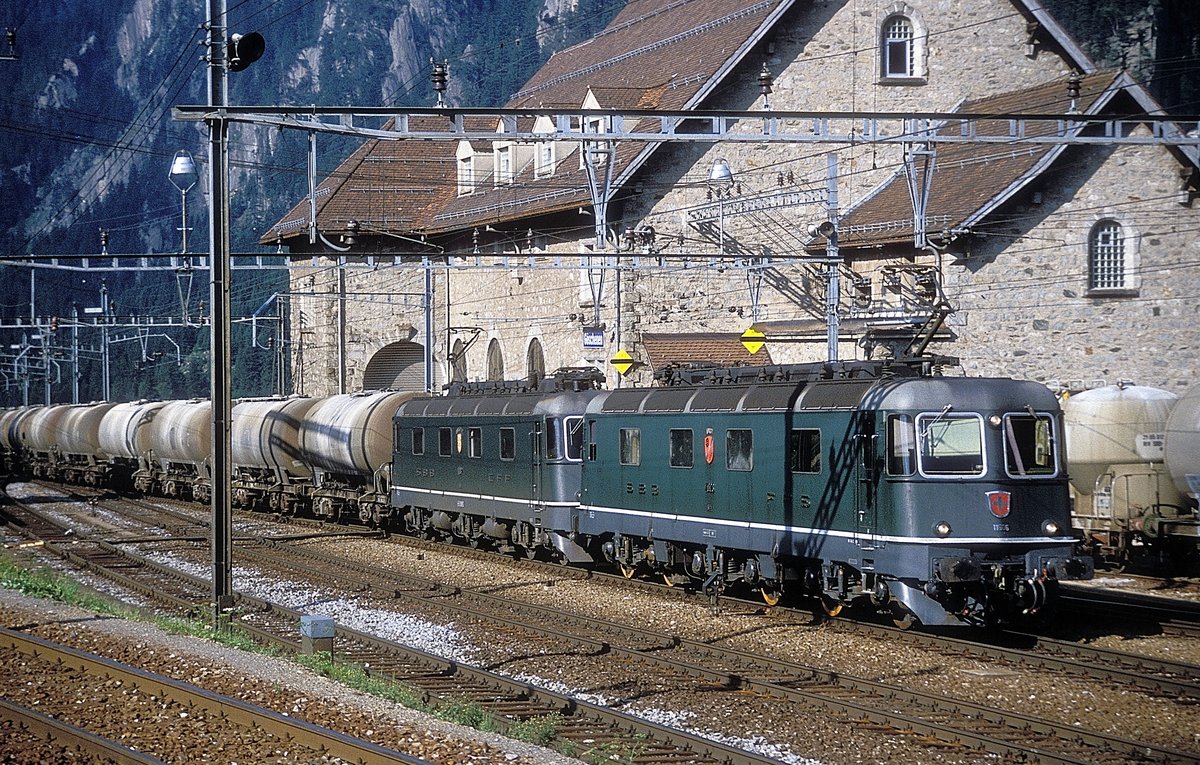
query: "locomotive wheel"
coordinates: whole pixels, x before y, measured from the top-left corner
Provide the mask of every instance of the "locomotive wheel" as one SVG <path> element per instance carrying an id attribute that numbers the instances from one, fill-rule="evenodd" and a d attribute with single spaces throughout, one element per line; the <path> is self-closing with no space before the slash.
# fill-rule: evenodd
<path id="1" fill-rule="evenodd" d="M 842 612 L 844 605 L 840 602 L 824 595 L 820 595 L 819 599 L 823 612 L 830 617 L 836 617 Z"/>
<path id="2" fill-rule="evenodd" d="M 623 563 L 618 563 L 618 566 L 624 578 L 628 579 L 632 579 L 635 573 L 635 567 L 627 565 Z"/>
<path id="3" fill-rule="evenodd" d="M 778 589 L 772 588 L 765 585 L 760 588 L 760 593 L 763 600 L 768 606 L 776 606 L 781 600 L 782 594 Z"/>
<path id="4" fill-rule="evenodd" d="M 675 587 L 675 582 L 672 575 L 669 573 L 663 572 L 661 576 L 664 582 L 667 587 Z"/>

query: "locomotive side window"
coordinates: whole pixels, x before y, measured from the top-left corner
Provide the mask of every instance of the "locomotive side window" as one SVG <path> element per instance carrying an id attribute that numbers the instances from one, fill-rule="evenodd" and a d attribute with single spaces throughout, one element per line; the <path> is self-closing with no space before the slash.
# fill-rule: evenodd
<path id="1" fill-rule="evenodd" d="M 982 475 L 985 470 L 983 446 L 983 419 L 977 414 L 948 414 L 946 410 L 937 414 L 922 414 L 917 416 L 917 426 L 919 438 L 918 464 L 923 475 Z"/>
<path id="2" fill-rule="evenodd" d="M 424 439 L 424 428 L 413 428 L 411 436 L 411 453 L 416 456 L 423 455 L 425 446 Z"/>
<path id="3" fill-rule="evenodd" d="M 791 471 L 799 473 L 821 473 L 821 434 L 819 429 L 793 429 L 790 435 L 789 459 Z"/>
<path id="4" fill-rule="evenodd" d="M 559 430 L 560 422 L 558 418 L 548 418 L 546 422 L 545 439 L 546 437 L 546 458 L 552 460 L 560 459 L 559 434 Z"/>
<path id="5" fill-rule="evenodd" d="M 506 461 L 511 461 L 515 459 L 516 442 L 515 433 L 515 429 L 510 427 L 501 427 L 499 430 L 499 449 L 500 459 Z"/>
<path id="6" fill-rule="evenodd" d="M 619 436 L 619 461 L 621 465 L 640 465 L 640 428 L 621 428 Z"/>
<path id="7" fill-rule="evenodd" d="M 729 429 L 727 433 L 726 445 L 727 469 L 733 471 L 751 471 L 753 466 L 753 442 L 752 431 L 748 429 Z"/>
<path id="8" fill-rule="evenodd" d="M 693 431 L 689 429 L 670 429 L 670 448 L 669 463 L 671 467 L 692 468 L 694 463 L 694 452 Z"/>
<path id="9" fill-rule="evenodd" d="M 468 456 L 474 458 L 480 458 L 482 455 L 482 432 L 480 427 L 470 427 L 468 430 Z"/>
<path id="10" fill-rule="evenodd" d="M 587 439 L 588 445 L 588 459 L 594 462 L 597 458 L 597 424 L 594 419 L 588 422 L 588 435 Z"/>
<path id="11" fill-rule="evenodd" d="M 578 416 L 570 416 L 565 418 L 563 423 L 566 448 L 566 458 L 571 461 L 582 461 L 584 436 L 583 425 L 583 418 Z"/>
<path id="12" fill-rule="evenodd" d="M 451 456 L 452 452 L 452 436 L 451 429 L 447 427 L 439 428 L 439 455 L 445 457 Z"/>
<path id="13" fill-rule="evenodd" d="M 888 463 L 887 470 L 890 475 L 905 476 L 915 473 L 916 465 L 915 434 L 913 420 L 910 415 L 890 415 L 888 419 L 887 435 Z"/>
<path id="14" fill-rule="evenodd" d="M 1032 476 L 1051 476 L 1057 474 L 1057 457 L 1054 450 L 1054 439 L 1052 435 L 1052 419 L 1047 415 L 1025 414 L 1007 414 L 1003 419 L 1003 438 L 1005 445 L 1005 457 L 1007 474 L 1013 477 Z"/>

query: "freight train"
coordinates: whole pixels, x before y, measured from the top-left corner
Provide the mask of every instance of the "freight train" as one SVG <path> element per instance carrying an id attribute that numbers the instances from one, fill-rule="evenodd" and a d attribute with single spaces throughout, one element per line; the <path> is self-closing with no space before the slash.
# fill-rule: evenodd
<path id="1" fill-rule="evenodd" d="M 1030 381 L 935 376 L 928 360 L 727 368 L 691 367 L 663 370 L 655 387 L 602 389 L 596 369 L 563 369 L 542 380 L 456 384 L 441 396 L 389 391 L 314 397 L 237 401 L 232 416 L 233 500 L 236 507 L 347 520 L 572 564 L 610 564 L 629 576 L 651 576 L 673 585 L 689 582 L 713 596 L 730 587 L 752 588 L 771 604 L 787 593 L 813 597 L 832 615 L 850 604 L 888 615 L 901 625 L 985 624 L 1036 612 L 1052 600 L 1056 581 L 1091 577 L 1092 559 L 1073 552 L 1061 408 L 1047 387 Z M 33 407 L 0 411 L 0 448 L 14 473 L 205 501 L 211 496 L 210 403 L 198 400 Z"/>

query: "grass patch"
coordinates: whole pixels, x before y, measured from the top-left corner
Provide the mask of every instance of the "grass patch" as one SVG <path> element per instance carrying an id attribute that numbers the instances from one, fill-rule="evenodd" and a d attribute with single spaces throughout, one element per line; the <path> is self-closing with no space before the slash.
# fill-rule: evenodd
<path id="1" fill-rule="evenodd" d="M 346 686 L 418 711 L 427 712 L 432 711 L 423 693 L 416 689 L 397 682 L 386 676 L 372 675 L 360 666 L 334 661 L 328 652 L 321 652 L 311 655 L 297 654 L 291 657 L 295 662 Z"/>
<path id="2" fill-rule="evenodd" d="M 0 586 L 34 598 L 56 601 L 103 613 L 125 616 L 129 614 L 129 610 L 80 586 L 78 582 L 50 569 L 40 567 L 31 569 L 12 559 L 9 555 L 5 554 L 0 559 Z"/>
<path id="3" fill-rule="evenodd" d="M 540 746 L 548 747 L 556 742 L 564 718 L 558 714 L 551 714 L 514 722 L 509 726 L 506 736 Z"/>
<path id="4" fill-rule="evenodd" d="M 360 666 L 335 661 L 327 651 L 313 655 L 286 654 L 273 647 L 263 645 L 237 629 L 217 631 L 209 622 L 193 618 L 149 616 L 88 590 L 69 577 L 46 567 L 30 568 L 7 553 L 0 553 L 0 587 L 16 591 L 30 597 L 59 602 L 96 612 L 133 620 L 150 622 L 168 634 L 204 638 L 239 650 L 284 658 L 306 667 L 343 685 L 414 710 L 431 714 L 446 721 L 486 732 L 501 732 L 510 738 L 555 749 L 564 754 L 607 765 L 632 761 L 642 747 L 637 744 L 610 742 L 582 752 L 568 740 L 558 738 L 563 718 L 555 714 L 504 723 L 478 703 L 465 698 L 453 698 L 431 704 L 425 692 L 383 676 L 372 674 Z"/>

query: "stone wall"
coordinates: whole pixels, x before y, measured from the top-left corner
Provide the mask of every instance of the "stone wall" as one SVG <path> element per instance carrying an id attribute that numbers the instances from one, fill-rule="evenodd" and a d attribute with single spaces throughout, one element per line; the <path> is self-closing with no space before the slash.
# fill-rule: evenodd
<path id="1" fill-rule="evenodd" d="M 768 333 L 768 347 L 775 362 L 825 360 L 825 278 L 821 265 L 802 260 L 807 224 L 825 219 L 826 153 L 837 148 L 837 188 L 842 211 L 897 171 L 900 147 L 727 143 L 719 146 L 674 144 L 661 147 L 614 207 L 611 229 L 655 227 L 655 245 L 626 248 L 617 236 L 605 252 L 592 253 L 591 217 L 575 215 L 523 244 L 435 271 L 434 343 L 438 382 L 447 379 L 447 339 L 474 340 L 465 355 L 468 379 L 486 379 L 488 344 L 498 341 L 507 378 L 523 377 L 530 341 L 540 342 L 547 367 L 597 365 L 606 371 L 610 384 L 649 381 L 645 367 L 622 379 L 607 361 L 621 348 L 640 358 L 637 343 L 640 332 L 742 332 L 755 321 L 748 258 L 772 258 L 762 277 L 756 316 L 761 326 L 792 328 Z M 1041 380 L 1122 379 L 1176 389 L 1197 375 L 1196 209 L 1177 204 L 1178 163 L 1161 147 L 1073 150 L 1037 185 L 1042 198 L 993 215 L 978 235 L 956 241 L 939 262 L 927 254 L 859 259 L 842 270 L 840 358 L 864 358 L 850 270 L 871 280 L 871 311 L 910 314 L 913 307 L 880 286 L 888 267 L 941 267 L 945 293 L 957 310 L 948 323 L 955 341 L 935 344 L 930 350 L 960 356 L 966 373 L 1011 375 Z M 1014 90 L 1064 76 L 1070 69 L 1057 53 L 1040 44 L 1030 56 L 1025 19 L 1002 0 L 939 0 L 902 4 L 843 2 L 800 3 L 764 48 L 751 53 L 713 96 L 712 108 L 761 109 L 757 75 L 764 62 L 774 77 L 771 105 L 775 110 L 948 111 L 965 99 Z M 422 273 L 414 268 L 350 271 L 346 291 L 375 295 L 346 300 L 346 342 L 341 352 L 350 391 L 373 353 L 401 335 L 423 344 Z M 296 371 L 310 395 L 337 390 L 338 362 L 336 276 L 325 262 L 311 272 L 293 272 L 293 332 L 301 328 L 300 311 L 308 315 Z M 1141 285 L 1136 296 L 1090 297 L 1086 293 L 1086 235 L 1093 219 L 1115 209 L 1138 235 Z M 877 45 L 880 22 L 893 8 L 903 8 L 924 32 L 918 79 L 904 84 L 879 83 Z M 600 306 L 604 347 L 584 348 L 583 328 L 597 323 L 583 255 L 606 257 Z M 720 212 L 741 198 L 785 192 L 808 194 L 808 203 L 741 214 Z M 727 197 L 709 198 L 708 171 L 717 157 L 726 159 L 736 175 Z M 688 223 L 687 213 L 708 208 L 706 224 Z"/>

